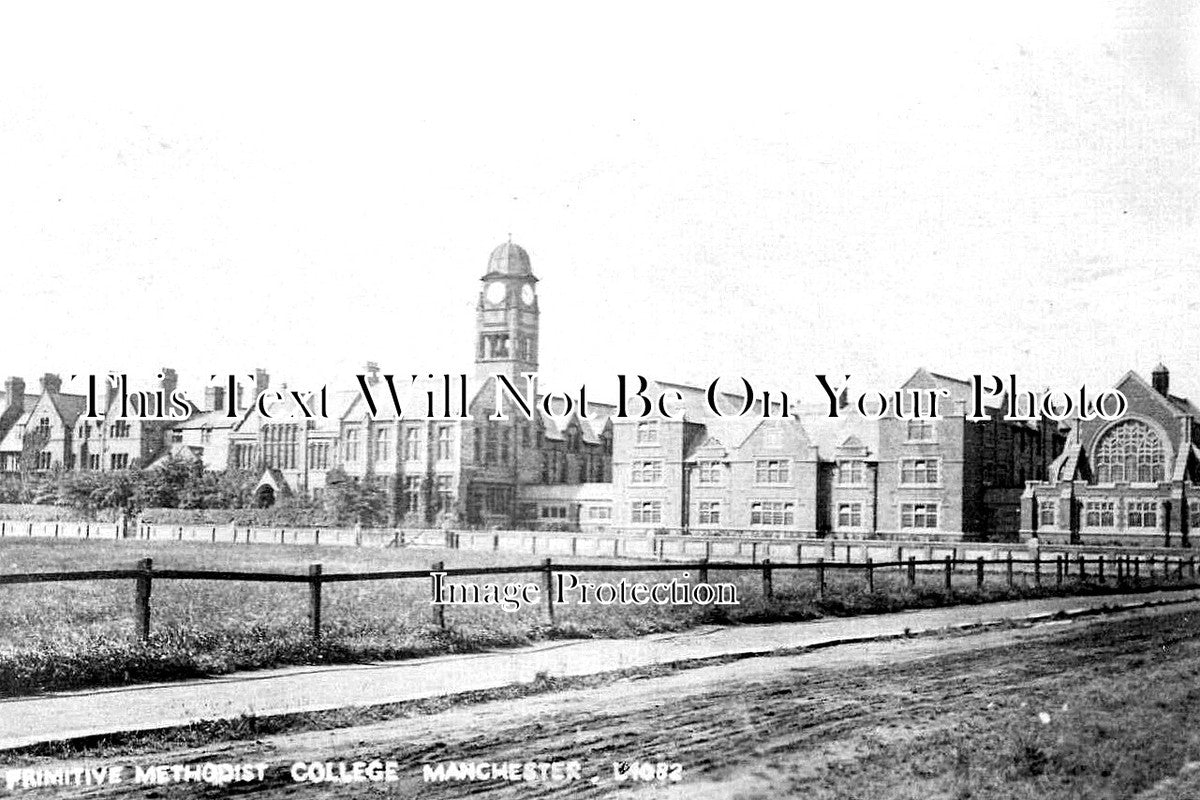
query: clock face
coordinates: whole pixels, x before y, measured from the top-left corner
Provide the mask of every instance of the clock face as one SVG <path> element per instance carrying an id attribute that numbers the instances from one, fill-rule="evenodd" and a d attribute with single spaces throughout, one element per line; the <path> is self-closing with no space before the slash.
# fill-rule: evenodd
<path id="1" fill-rule="evenodd" d="M 506 295 L 506 288 L 504 284 L 500 282 L 493 282 L 486 288 L 485 295 L 487 301 L 494 304 L 498 304 L 502 302 Z"/>
<path id="2" fill-rule="evenodd" d="M 535 298 L 535 294 L 532 285 L 527 284 L 522 288 L 521 297 L 523 302 L 527 305 L 532 305 Z"/>

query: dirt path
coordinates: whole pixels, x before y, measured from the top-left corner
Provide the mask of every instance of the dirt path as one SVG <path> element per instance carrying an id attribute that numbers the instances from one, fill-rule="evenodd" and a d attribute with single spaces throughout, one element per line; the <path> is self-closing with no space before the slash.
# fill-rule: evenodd
<path id="1" fill-rule="evenodd" d="M 1087 692 L 1117 676 L 1133 682 L 1150 681 L 1165 668 L 1200 677 L 1199 612 L 1192 607 L 1137 612 L 1114 618 L 929 639 L 846 646 L 799 656 L 760 658 L 594 688 L 484 704 L 361 727 L 159 753 L 120 763 L 267 762 L 267 781 L 215 788 L 197 784 L 75 790 L 76 795 L 226 796 L 233 793 L 263 796 L 532 797 L 536 796 L 710 798 L 795 796 L 809 798 L 1072 797 L 1029 752 L 1052 745 L 1039 739 L 1053 724 L 1039 722 L 1038 714 L 1066 715 L 1062 708 L 1089 702 Z M 561 783 L 481 781 L 425 783 L 422 765 L 453 761 L 531 761 L 581 761 L 582 780 Z M 288 773 L 292 762 L 348 762 L 394 759 L 400 781 L 386 784 L 296 784 Z M 1166 745 L 1164 754 L 1147 754 L 1143 785 L 1123 778 L 1110 795 L 1090 784 L 1088 797 L 1128 797 L 1157 783 L 1160 792 L 1185 765 Z M 614 780 L 612 763 L 630 760 L 681 764 L 682 780 L 633 784 Z M 1018 793 L 1023 780 L 1032 793 Z"/>

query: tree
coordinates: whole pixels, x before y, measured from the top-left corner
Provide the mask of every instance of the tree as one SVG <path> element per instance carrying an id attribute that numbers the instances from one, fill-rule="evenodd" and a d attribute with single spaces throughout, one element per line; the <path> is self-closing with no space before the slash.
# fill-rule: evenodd
<path id="1" fill-rule="evenodd" d="M 330 470 L 327 477 L 326 502 L 328 510 L 343 524 L 351 523 L 365 525 L 379 524 L 387 521 L 387 492 L 372 483 L 361 482 L 347 476 L 341 469 Z"/>

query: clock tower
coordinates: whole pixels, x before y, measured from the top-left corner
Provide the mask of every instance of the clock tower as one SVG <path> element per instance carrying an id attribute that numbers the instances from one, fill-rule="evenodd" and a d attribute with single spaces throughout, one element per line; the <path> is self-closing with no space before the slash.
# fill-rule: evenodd
<path id="1" fill-rule="evenodd" d="M 486 274 L 481 278 L 482 284 L 477 310 L 476 379 L 480 382 L 494 374 L 505 374 L 515 381 L 523 372 L 536 372 L 538 368 L 538 305 L 536 291 L 537 278 L 533 275 L 528 254 L 511 240 L 498 246 L 491 254 Z"/>

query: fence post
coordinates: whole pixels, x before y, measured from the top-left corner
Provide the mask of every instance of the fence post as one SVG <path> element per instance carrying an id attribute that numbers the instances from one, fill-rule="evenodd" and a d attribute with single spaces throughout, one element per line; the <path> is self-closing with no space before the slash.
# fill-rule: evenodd
<path id="1" fill-rule="evenodd" d="M 440 602 L 440 598 L 435 598 L 433 605 L 433 621 L 440 629 L 446 629 L 445 614 L 445 608 L 444 604 Z M 431 566 L 431 572 L 440 572 L 444 570 L 444 561 L 436 561 Z"/>
<path id="2" fill-rule="evenodd" d="M 1079 554 L 1077 558 L 1078 568 L 1078 576 L 1080 581 L 1085 580 L 1087 576 L 1086 569 L 1086 558 L 1083 554 Z"/>
<path id="3" fill-rule="evenodd" d="M 1062 553 L 1055 556 L 1056 566 L 1056 586 L 1061 588 L 1063 581 L 1063 574 L 1064 572 L 1063 557 Z"/>
<path id="4" fill-rule="evenodd" d="M 1121 555 L 1117 555 L 1115 558 L 1115 564 L 1116 578 L 1118 586 L 1123 586 L 1125 582 L 1125 572 L 1123 566 L 1123 559 Z"/>
<path id="5" fill-rule="evenodd" d="M 546 609 L 548 621 L 552 626 L 555 620 L 552 587 L 552 563 L 550 557 L 543 560 L 543 574 L 544 592 L 546 603 Z"/>
<path id="6" fill-rule="evenodd" d="M 1135 583 L 1140 583 L 1140 573 L 1141 555 L 1133 556 L 1134 578 Z"/>
<path id="7" fill-rule="evenodd" d="M 1194 580 L 1195 576 L 1195 556 L 1188 556 L 1188 569 L 1189 579 Z"/>
<path id="8" fill-rule="evenodd" d="M 708 557 L 703 557 L 700 562 L 698 580 L 700 583 L 705 584 L 708 582 Z"/>
<path id="9" fill-rule="evenodd" d="M 139 561 L 137 567 L 140 573 L 136 579 L 135 588 L 135 618 L 136 634 L 139 640 L 143 642 L 148 641 L 150 634 L 150 600 L 152 588 L 152 558 L 146 558 Z"/>
<path id="10" fill-rule="evenodd" d="M 825 559 L 822 557 L 817 558 L 817 568 L 816 566 L 818 589 L 818 598 L 823 601 L 826 596 L 826 572 L 824 563 Z"/>
<path id="11" fill-rule="evenodd" d="M 944 584 L 945 592 L 949 595 L 952 591 L 952 577 L 953 563 L 952 556 L 945 556 L 945 569 Z"/>
<path id="12" fill-rule="evenodd" d="M 873 560 L 871 557 L 867 557 L 866 562 L 866 577 L 868 593 L 874 593 L 874 571 Z"/>
<path id="13" fill-rule="evenodd" d="M 981 589 L 983 587 L 984 583 L 985 561 L 983 557 L 978 557 L 976 560 L 976 579 L 977 589 Z"/>
<path id="14" fill-rule="evenodd" d="M 1008 587 L 1012 588 L 1014 584 L 1013 567 L 1013 560 L 1011 550 L 1006 554 L 1006 578 Z"/>
<path id="15" fill-rule="evenodd" d="M 1155 555 L 1150 555 L 1148 558 L 1148 578 L 1153 582 L 1154 572 L 1154 568 L 1156 560 Z"/>
<path id="16" fill-rule="evenodd" d="M 908 560 L 907 571 L 907 578 L 909 587 L 915 586 L 916 576 L 916 560 L 915 556 L 910 556 Z"/>
<path id="17" fill-rule="evenodd" d="M 1034 574 L 1035 586 L 1040 587 L 1041 585 L 1041 565 L 1040 552 L 1034 552 Z"/>
<path id="18" fill-rule="evenodd" d="M 770 559 L 767 558 L 762 560 L 762 571 L 763 595 L 765 599 L 769 600 L 773 598 L 773 593 L 772 570 Z"/>
<path id="19" fill-rule="evenodd" d="M 1098 556 L 1097 569 L 1097 581 L 1102 584 L 1105 582 L 1105 570 L 1103 553 Z"/>
<path id="20" fill-rule="evenodd" d="M 758 551 L 758 542 L 754 541 L 756 542 L 752 542 L 752 553 L 751 564 L 758 563 L 757 553 Z"/>
<path id="21" fill-rule="evenodd" d="M 319 644 L 321 639 L 322 571 L 322 564 L 311 564 L 309 568 L 309 617 L 312 640 L 315 644 Z"/>

